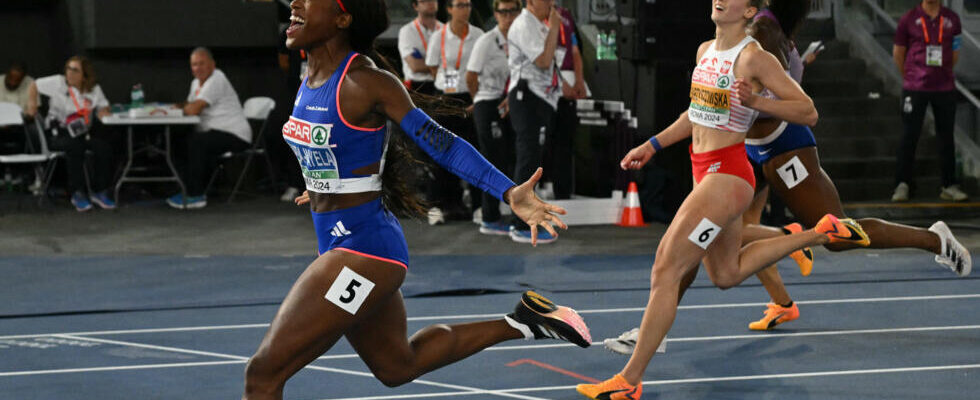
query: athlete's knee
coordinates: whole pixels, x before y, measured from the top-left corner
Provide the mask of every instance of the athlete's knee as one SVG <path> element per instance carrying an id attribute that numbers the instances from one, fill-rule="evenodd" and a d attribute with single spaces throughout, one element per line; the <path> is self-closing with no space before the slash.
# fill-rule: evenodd
<path id="1" fill-rule="evenodd" d="M 740 283 L 737 274 L 737 268 L 718 268 L 713 271 L 709 270 L 709 277 L 714 285 L 721 290 L 726 290 L 735 287 Z"/>
<path id="2" fill-rule="evenodd" d="M 250 359 L 246 365 L 245 372 L 245 398 L 258 398 L 255 396 L 273 394 L 281 391 L 285 382 L 279 377 L 280 375 L 267 357 L 262 356 L 260 351 Z"/>

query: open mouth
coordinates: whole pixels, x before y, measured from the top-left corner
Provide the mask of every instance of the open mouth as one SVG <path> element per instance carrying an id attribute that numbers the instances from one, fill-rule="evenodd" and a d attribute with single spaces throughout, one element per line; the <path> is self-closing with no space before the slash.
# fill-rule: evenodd
<path id="1" fill-rule="evenodd" d="M 720 4 L 715 4 L 714 7 L 714 9 L 718 11 L 722 11 L 722 12 L 726 9 Z"/>
<path id="2" fill-rule="evenodd" d="M 292 15 L 290 18 L 290 25 L 286 32 L 287 36 L 290 36 L 302 28 L 305 24 L 305 19 L 297 15 Z"/>

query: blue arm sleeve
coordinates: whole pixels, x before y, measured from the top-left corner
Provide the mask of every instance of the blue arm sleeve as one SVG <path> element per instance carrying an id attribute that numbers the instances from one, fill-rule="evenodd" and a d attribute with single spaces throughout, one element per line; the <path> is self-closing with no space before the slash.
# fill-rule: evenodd
<path id="1" fill-rule="evenodd" d="M 515 186 L 515 183 L 486 160 L 471 144 L 439 125 L 421 110 L 417 108 L 412 110 L 403 118 L 400 125 L 409 137 L 441 166 L 502 201 L 506 202 L 503 196 L 506 191 Z"/>
<path id="2" fill-rule="evenodd" d="M 953 37 L 952 48 L 953 51 L 957 51 L 960 49 L 962 42 L 962 37 L 959 35 Z"/>

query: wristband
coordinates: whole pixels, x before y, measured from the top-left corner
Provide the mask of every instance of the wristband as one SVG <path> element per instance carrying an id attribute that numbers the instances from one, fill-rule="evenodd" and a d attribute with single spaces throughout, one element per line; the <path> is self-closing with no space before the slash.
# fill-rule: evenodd
<path id="1" fill-rule="evenodd" d="M 657 136 L 654 136 L 649 139 L 649 141 L 657 152 L 661 151 L 663 147 L 662 146 L 656 137 Z"/>

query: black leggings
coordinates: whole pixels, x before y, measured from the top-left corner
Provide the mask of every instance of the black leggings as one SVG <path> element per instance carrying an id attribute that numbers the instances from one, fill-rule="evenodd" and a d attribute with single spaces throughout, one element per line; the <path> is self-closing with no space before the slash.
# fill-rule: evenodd
<path id="1" fill-rule="evenodd" d="M 954 131 L 956 106 L 958 94 L 954 91 L 932 92 L 924 92 L 903 90 L 902 104 L 903 108 L 902 119 L 904 127 L 904 131 L 897 158 L 896 184 L 904 182 L 914 186 L 915 155 L 916 149 L 921 132 L 927 106 L 931 104 L 934 116 L 943 188 L 956 183 L 955 170 L 955 154 Z"/>
<path id="2" fill-rule="evenodd" d="M 204 132 L 192 132 L 188 139 L 188 167 L 185 179 L 188 196 L 200 196 L 205 194 L 206 185 L 218 158 L 227 151 L 238 152 L 248 149 L 249 143 L 230 133 L 215 130 Z"/>
<path id="3" fill-rule="evenodd" d="M 66 187 L 69 193 L 81 191 L 86 191 L 85 170 L 85 162 L 86 152 L 92 152 L 92 173 L 89 178 L 92 191 L 96 193 L 106 190 L 111 184 L 114 162 L 114 152 L 112 141 L 104 130 L 104 126 L 93 123 L 88 134 L 72 138 L 65 129 L 58 129 L 57 134 L 51 137 L 49 145 L 50 150 L 64 153 L 66 158 L 68 182 Z"/>
<path id="4" fill-rule="evenodd" d="M 510 176 L 513 164 L 508 163 L 509 156 L 514 150 L 514 134 L 507 119 L 501 118 L 498 107 L 504 98 L 496 98 L 475 103 L 474 112 L 474 120 L 480 151 L 491 163 L 506 175 Z M 499 222 L 501 218 L 498 199 L 484 192 L 482 199 L 482 222 Z"/>

